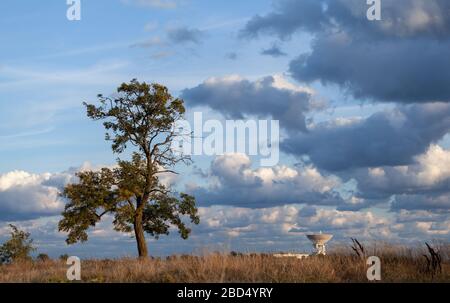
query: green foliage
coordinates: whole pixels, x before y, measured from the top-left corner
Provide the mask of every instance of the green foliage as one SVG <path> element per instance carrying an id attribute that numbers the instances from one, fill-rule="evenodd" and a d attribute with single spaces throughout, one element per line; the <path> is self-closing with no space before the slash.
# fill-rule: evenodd
<path id="1" fill-rule="evenodd" d="M 59 230 L 69 232 L 66 243 L 70 244 L 87 241 L 88 237 L 86 231 L 91 227 L 95 226 L 108 211 L 114 211 L 118 203 L 118 198 L 116 192 L 113 188 L 115 181 L 114 173 L 109 169 L 105 168 L 98 172 L 94 172 L 90 171 L 77 174 L 80 183 L 67 185 L 63 192 L 63 196 L 69 199 L 70 203 L 66 204 L 63 214 L 63 218 L 59 223 Z M 97 214 L 97 209 L 102 209 L 103 213 Z"/>
<path id="2" fill-rule="evenodd" d="M 96 173 L 91 171 L 78 173 L 79 183 L 67 185 L 62 195 L 71 201 L 67 204 L 63 213 L 63 218 L 59 223 L 59 229 L 68 232 L 67 244 L 73 244 L 79 242 L 84 242 L 88 240 L 87 230 L 97 224 L 103 216 L 109 213 L 114 215 L 114 224 L 115 230 L 123 232 L 132 232 L 136 213 L 136 201 L 143 195 L 142 188 L 142 183 L 138 175 L 129 174 L 125 173 L 130 163 L 121 161 L 118 168 L 112 169 L 104 168 Z M 161 235 L 168 235 L 170 226 L 177 227 L 183 239 L 187 239 L 190 232 L 182 218 L 187 215 L 192 223 L 198 224 L 199 220 L 194 197 L 182 193 L 179 197 L 172 195 L 163 185 L 159 185 L 144 205 L 142 222 L 145 232 L 157 238 Z"/>
<path id="3" fill-rule="evenodd" d="M 88 241 L 88 229 L 95 226 L 106 214 L 114 215 L 114 229 L 121 232 L 135 232 L 140 256 L 146 256 L 147 250 L 145 243 L 144 232 L 156 238 L 162 235 L 168 235 L 171 227 L 178 228 L 181 238 L 187 239 L 191 231 L 187 225 L 188 218 L 191 223 L 200 224 L 194 197 L 182 193 L 178 195 L 160 182 L 160 174 L 175 174 L 173 167 L 179 163 L 189 164 L 191 160 L 189 156 L 174 153 L 171 147 L 173 139 L 180 135 L 173 130 L 173 123 L 182 118 L 185 111 L 183 100 L 173 98 L 166 87 L 158 84 L 147 84 L 132 80 L 129 84 L 124 83 L 118 88 L 117 95 L 113 98 L 98 95 L 100 106 L 85 104 L 88 117 L 94 120 L 103 120 L 106 132 L 106 139 L 112 141 L 112 151 L 121 154 L 130 145 L 135 148 L 130 161 L 119 160 L 116 168 L 104 168 L 99 171 L 79 172 L 77 176 L 80 182 L 66 186 L 62 196 L 68 199 L 63 215 L 63 219 L 59 222 L 59 230 L 68 233 L 67 244 Z"/>
<path id="4" fill-rule="evenodd" d="M 33 240 L 29 238 L 31 234 L 18 229 L 16 226 L 11 224 L 9 225 L 12 230 L 10 239 L 3 244 L 0 248 L 0 264 L 21 261 L 32 260 L 30 255 L 35 249 L 32 244 Z"/>
<path id="5" fill-rule="evenodd" d="M 59 260 L 66 262 L 69 257 L 69 255 L 67 254 L 63 254 L 59 256 Z"/>
<path id="6" fill-rule="evenodd" d="M 186 194 L 181 194 L 180 199 L 174 197 L 170 197 L 166 195 L 158 195 L 157 198 L 156 203 L 148 204 L 147 205 L 144 211 L 144 215 L 143 219 L 145 231 L 152 236 L 159 238 L 159 235 L 169 235 L 169 229 L 171 225 L 177 227 L 182 238 L 187 239 L 191 231 L 181 219 L 181 215 L 188 215 L 192 223 L 197 224 L 200 222 L 195 205 L 195 198 Z"/>
<path id="7" fill-rule="evenodd" d="M 98 95 L 100 106 L 84 103 L 87 108 L 87 114 L 91 119 L 98 120 L 106 120 L 103 124 L 107 131 L 106 139 L 113 142 L 112 148 L 115 153 L 122 153 L 130 142 L 144 151 L 149 148 L 147 140 L 152 138 L 152 134 L 170 133 L 173 123 L 180 119 L 185 112 L 184 103 L 182 99 L 175 99 L 171 96 L 166 87 L 159 84 L 154 84 L 140 83 L 135 79 L 128 83 L 123 83 L 117 90 L 118 96 L 112 99 L 102 95 Z"/>

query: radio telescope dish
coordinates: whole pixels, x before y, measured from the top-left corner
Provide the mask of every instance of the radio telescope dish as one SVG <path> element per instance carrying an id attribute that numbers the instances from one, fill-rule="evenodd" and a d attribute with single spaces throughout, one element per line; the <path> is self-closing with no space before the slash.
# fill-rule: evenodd
<path id="1" fill-rule="evenodd" d="M 325 244 L 332 239 L 333 235 L 329 234 L 325 234 L 319 233 L 321 234 L 311 234 L 307 235 L 307 237 L 313 244 L 313 246 L 316 250 L 315 254 L 318 255 L 326 255 L 326 249 Z"/>

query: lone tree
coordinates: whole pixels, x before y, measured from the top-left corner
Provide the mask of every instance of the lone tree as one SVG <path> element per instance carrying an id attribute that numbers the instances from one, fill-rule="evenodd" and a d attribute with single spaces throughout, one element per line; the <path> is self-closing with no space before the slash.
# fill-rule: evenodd
<path id="1" fill-rule="evenodd" d="M 128 83 L 121 84 L 114 97 L 106 97 L 98 94 L 99 106 L 84 103 L 87 109 L 87 116 L 94 120 L 103 120 L 106 131 L 106 140 L 112 141 L 112 149 L 115 154 L 122 154 L 130 145 L 134 148 L 130 162 L 119 159 L 116 169 L 104 168 L 99 171 L 86 171 L 77 174 L 79 181 L 66 187 L 61 195 L 69 200 L 62 214 L 63 218 L 59 223 L 59 231 L 68 232 L 67 244 L 88 241 L 87 229 L 96 225 L 107 213 L 114 216 L 114 230 L 122 232 L 134 232 L 137 243 L 138 253 L 141 258 L 149 256 L 144 232 L 158 239 L 160 235 L 168 235 L 171 227 L 177 228 L 182 238 L 187 239 L 191 231 L 187 226 L 187 218 L 194 224 L 199 224 L 198 210 L 196 207 L 195 198 L 183 193 L 177 194 L 161 182 L 161 174 L 176 174 L 174 167 L 177 163 L 190 164 L 190 157 L 173 151 L 171 147 L 173 141 L 179 134 L 174 131 L 173 124 L 182 118 L 185 111 L 184 100 L 173 98 L 166 87 L 156 84 L 140 83 L 135 79 Z"/>
<path id="2" fill-rule="evenodd" d="M 26 261 L 32 259 L 30 255 L 35 249 L 32 245 L 33 241 L 30 237 L 30 233 L 20 230 L 14 225 L 10 224 L 11 231 L 11 235 L 10 239 L 0 246 L 0 264 L 6 263 L 10 263 L 18 261 Z"/>

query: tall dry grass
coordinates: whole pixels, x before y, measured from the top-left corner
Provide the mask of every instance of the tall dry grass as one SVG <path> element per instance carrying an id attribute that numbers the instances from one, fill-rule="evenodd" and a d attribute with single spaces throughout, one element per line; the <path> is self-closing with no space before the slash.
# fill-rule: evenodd
<path id="1" fill-rule="evenodd" d="M 367 282 L 366 274 L 367 266 L 364 259 L 355 256 L 344 250 L 337 250 L 326 257 L 311 257 L 301 260 L 290 258 L 275 258 L 269 255 L 235 255 L 214 253 L 200 257 L 190 256 L 171 257 L 166 259 L 153 259 L 143 260 L 129 259 L 107 260 L 88 260 L 82 261 L 82 282 L 97 282 L 101 283 L 118 282 L 128 283 L 135 282 L 183 282 L 187 283 L 202 282 L 268 282 L 275 283 L 292 282 L 296 283 L 323 282 Z M 426 264 L 420 250 L 397 249 L 385 247 L 378 247 L 376 251 L 382 262 L 382 282 L 450 282 L 450 265 L 446 256 L 442 265 L 442 272 L 435 275 L 426 272 Z M 67 282 L 66 275 L 67 265 L 62 261 L 50 260 L 43 262 L 34 262 L 20 263 L 0 266 L 0 282 Z"/>

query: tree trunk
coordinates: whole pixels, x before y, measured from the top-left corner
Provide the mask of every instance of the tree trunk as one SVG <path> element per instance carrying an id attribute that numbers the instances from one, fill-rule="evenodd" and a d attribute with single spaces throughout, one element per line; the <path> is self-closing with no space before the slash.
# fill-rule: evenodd
<path id="1" fill-rule="evenodd" d="M 144 232 L 142 220 L 143 214 L 139 211 L 136 215 L 134 225 L 134 229 L 136 238 L 139 257 L 140 258 L 147 258 L 148 256 L 148 250 Z"/>

